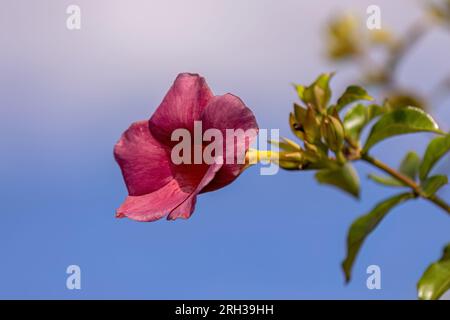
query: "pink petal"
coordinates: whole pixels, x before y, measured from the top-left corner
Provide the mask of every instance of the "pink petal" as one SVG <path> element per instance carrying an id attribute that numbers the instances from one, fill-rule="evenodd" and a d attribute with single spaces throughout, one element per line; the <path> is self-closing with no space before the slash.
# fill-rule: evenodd
<path id="1" fill-rule="evenodd" d="M 241 129 L 245 130 L 254 129 L 255 135 L 258 131 L 258 126 L 255 118 L 251 110 L 247 108 L 240 98 L 231 94 L 227 94 L 222 96 L 217 96 L 210 100 L 201 117 L 204 130 L 211 128 L 215 128 L 221 130 L 225 141 L 226 133 L 226 129 Z M 234 152 L 235 158 L 234 164 L 224 164 L 214 177 L 214 179 L 201 191 L 204 192 L 212 191 L 221 188 L 235 180 L 242 171 L 244 164 L 237 164 L 237 146 L 236 144 Z M 249 146 L 256 137 L 256 135 L 243 141 L 245 144 L 244 149 L 248 150 Z M 224 145 L 224 156 L 229 150 L 225 150 L 226 144 Z"/>
<path id="2" fill-rule="evenodd" d="M 190 217 L 194 211 L 197 195 L 199 192 L 213 180 L 216 174 L 222 166 L 222 164 L 212 164 L 208 169 L 200 182 L 196 188 L 182 204 L 176 208 L 168 215 L 167 220 L 174 220 L 178 218 L 182 218 L 186 219 Z"/>
<path id="3" fill-rule="evenodd" d="M 183 73 L 178 76 L 166 95 L 162 102 L 150 119 L 150 129 L 153 135 L 161 142 L 170 145 L 171 136 L 173 131 L 180 128 L 185 128 L 193 132 L 194 121 L 199 120 L 202 112 L 213 95 L 204 78 L 196 74 Z"/>
<path id="4" fill-rule="evenodd" d="M 141 121 L 133 124 L 125 132 L 114 148 L 115 157 L 120 166 L 128 189 L 129 195 L 116 213 L 117 218 L 126 217 L 139 221 L 155 221 L 170 213 L 169 220 L 180 218 L 188 218 L 194 210 L 197 193 L 212 180 L 216 172 L 220 169 L 221 165 L 174 165 L 170 159 L 169 149 L 163 146 L 151 135 L 147 121 Z"/>
<path id="5" fill-rule="evenodd" d="M 172 179 L 170 156 L 167 150 L 152 136 L 148 127 L 148 121 L 139 121 L 131 125 L 124 133 L 115 146 L 114 151 L 115 158 L 121 168 L 124 179 L 130 196 L 138 196 L 150 193 L 159 189 L 170 182 Z"/>
<path id="6" fill-rule="evenodd" d="M 140 196 L 128 196 L 125 201 L 117 211 L 116 216 L 120 218 L 125 217 L 139 221 L 154 221 L 163 217 L 176 208 L 181 204 L 189 197 L 190 193 L 182 191 L 179 186 L 177 181 L 173 179 L 167 184 L 158 190 L 148 194 Z"/>
<path id="7" fill-rule="evenodd" d="M 122 206 L 117 210 L 116 215 L 119 218 L 127 217 L 137 221 L 148 222 L 160 219 L 169 213 L 167 220 L 174 220 L 178 218 L 182 218 L 186 219 L 190 217 L 194 210 L 198 192 L 213 179 L 216 173 L 220 168 L 222 164 L 216 164 L 210 166 L 201 180 L 198 185 L 180 185 L 178 180 L 174 179 L 157 191 L 141 196 L 128 196 Z"/>

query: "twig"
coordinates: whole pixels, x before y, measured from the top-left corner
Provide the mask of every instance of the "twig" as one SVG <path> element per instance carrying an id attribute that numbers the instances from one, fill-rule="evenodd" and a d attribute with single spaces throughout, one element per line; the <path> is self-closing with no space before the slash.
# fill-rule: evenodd
<path id="1" fill-rule="evenodd" d="M 410 187 L 416 196 L 427 200 L 433 203 L 437 206 L 444 210 L 446 213 L 450 214 L 450 206 L 442 199 L 435 195 L 428 195 L 423 192 L 418 184 L 410 178 L 395 170 L 379 160 L 374 158 L 367 154 L 362 154 L 361 159 L 373 165 L 396 179 L 400 181 L 407 186 Z"/>

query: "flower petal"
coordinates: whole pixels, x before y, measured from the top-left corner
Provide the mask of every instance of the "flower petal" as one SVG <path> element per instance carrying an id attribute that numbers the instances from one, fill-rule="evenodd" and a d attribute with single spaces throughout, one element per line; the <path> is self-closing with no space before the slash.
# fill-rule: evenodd
<path id="1" fill-rule="evenodd" d="M 172 179 L 170 182 L 158 190 L 141 196 L 128 196 L 125 201 L 117 211 L 115 215 L 119 218 L 127 217 L 134 220 L 146 222 L 153 221 L 160 219 L 176 208 L 181 204 L 189 197 L 190 193 L 181 190 L 176 180 Z"/>
<path id="2" fill-rule="evenodd" d="M 165 216 L 169 212 L 167 220 L 174 220 L 178 218 L 182 218 L 186 219 L 190 217 L 195 208 L 196 198 L 199 191 L 213 179 L 216 173 L 220 168 L 222 164 L 216 164 L 210 166 L 197 186 L 187 185 L 181 186 L 178 181 L 174 179 L 157 191 L 141 196 L 128 196 L 125 201 L 117 211 L 115 215 L 119 218 L 127 217 L 136 221 L 147 222 L 158 220 Z"/>
<path id="3" fill-rule="evenodd" d="M 148 125 L 148 121 L 140 121 L 132 124 L 124 133 L 114 148 L 114 156 L 120 167 L 130 196 L 138 196 L 150 193 L 159 189 L 168 183 L 172 180 L 172 176 L 170 164 L 170 158 L 166 147 L 162 146 L 151 134 Z"/>
<path id="4" fill-rule="evenodd" d="M 217 163 L 210 165 L 202 179 L 195 189 L 184 202 L 170 213 L 167 218 L 169 220 L 174 220 L 180 218 L 186 219 L 190 217 L 194 211 L 197 195 L 199 192 L 213 180 L 216 174 L 222 166 L 222 164 Z"/>
<path id="5" fill-rule="evenodd" d="M 232 164 L 225 163 L 217 173 L 214 178 L 201 192 L 212 191 L 221 188 L 235 180 L 242 171 L 244 164 L 237 163 L 238 158 L 245 156 L 236 152 L 243 149 L 246 152 L 258 133 L 258 126 L 255 118 L 252 112 L 243 102 L 240 98 L 231 94 L 226 94 L 222 96 L 217 96 L 212 99 L 202 114 L 201 118 L 204 130 L 213 128 L 221 130 L 224 137 L 225 144 L 223 154 L 226 155 L 231 152 L 234 154 L 234 160 Z M 233 137 L 226 137 L 226 129 L 241 129 L 251 134 L 244 139 L 239 139 L 235 142 Z M 233 145 L 235 148 L 226 148 L 227 145 Z"/>
<path id="6" fill-rule="evenodd" d="M 161 142 L 167 145 L 171 145 L 171 138 L 172 132 L 176 129 L 184 128 L 193 131 L 194 121 L 199 120 L 202 112 L 213 95 L 204 78 L 196 74 L 180 73 L 171 87 L 162 102 L 150 119 L 150 129 L 153 135 Z"/>

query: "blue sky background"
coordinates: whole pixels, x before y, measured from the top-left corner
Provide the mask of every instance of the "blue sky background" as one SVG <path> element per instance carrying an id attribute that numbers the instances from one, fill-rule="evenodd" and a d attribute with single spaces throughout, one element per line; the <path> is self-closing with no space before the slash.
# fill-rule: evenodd
<path id="1" fill-rule="evenodd" d="M 0 229 L 0 298 L 133 298 L 144 299 L 247 298 L 251 299 L 280 298 L 290 299 L 321 298 L 348 299 L 416 298 L 415 284 L 425 267 L 440 256 L 443 245 L 449 241 L 450 220 L 438 209 L 421 201 L 413 201 L 395 209 L 367 241 L 355 265 L 353 281 L 345 287 L 340 265 L 345 253 L 345 240 L 348 227 L 356 217 L 393 192 L 366 181 L 365 176 L 370 170 L 363 164 L 358 164 L 363 182 L 362 200 L 358 202 L 331 188 L 317 185 L 311 173 L 280 172 L 273 176 L 260 176 L 258 167 L 250 168 L 233 184 L 222 190 L 200 196 L 192 219 L 172 222 L 139 223 L 114 217 L 114 212 L 126 195 L 125 185 L 112 155 L 112 148 L 122 132 L 134 121 L 148 118 L 158 105 L 177 74 L 185 71 L 202 73 L 216 94 L 231 92 L 240 96 L 254 112 L 261 128 L 279 128 L 282 134 L 290 136 L 286 118 L 295 96 L 290 82 L 309 83 L 321 72 L 337 70 L 333 88 L 341 90 L 354 78 L 355 69 L 328 64 L 323 57 L 323 25 L 332 14 L 350 8 L 362 17 L 371 1 L 216 0 L 166 1 L 29 1 L 3 0 L 0 12 L 0 146 L 0 198 L 2 203 Z M 406 58 L 399 71 L 398 81 L 427 94 L 449 72 L 450 32 L 438 29 L 428 35 Z M 420 2 L 379 0 L 383 24 L 401 32 L 420 15 Z M 394 166 L 408 149 L 423 151 L 429 138 L 425 134 L 391 139 L 384 148 L 374 147 L 374 153 Z M 66 6 L 77 3 L 82 9 L 82 30 L 70 31 L 65 28 Z M 380 265 L 382 273 L 382 290 L 367 290 L 365 269 L 371 264 Z M 82 272 L 82 290 L 67 290 L 65 269 L 72 264 L 80 265 Z M 435 117 L 448 129 L 450 100 L 445 100 L 435 111 Z M 440 196 L 450 200 L 448 187 Z"/>

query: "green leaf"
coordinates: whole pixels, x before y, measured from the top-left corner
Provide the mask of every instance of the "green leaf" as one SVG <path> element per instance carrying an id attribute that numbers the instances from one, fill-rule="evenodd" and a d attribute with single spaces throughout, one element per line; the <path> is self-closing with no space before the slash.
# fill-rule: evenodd
<path id="1" fill-rule="evenodd" d="M 346 136 L 356 141 L 358 141 L 361 133 L 365 126 L 373 119 L 383 113 L 383 107 L 376 105 L 372 105 L 366 106 L 361 104 L 357 104 L 348 111 L 344 117 L 344 125 Z"/>
<path id="2" fill-rule="evenodd" d="M 420 159 L 418 155 L 414 152 L 409 152 L 404 158 L 401 163 L 399 168 L 399 172 L 407 176 L 413 180 L 415 180 L 418 170 L 420 163 Z M 375 182 L 386 186 L 397 187 L 405 187 L 406 185 L 402 182 L 392 177 L 384 176 L 380 176 L 372 174 L 369 174 L 368 177 Z"/>
<path id="3" fill-rule="evenodd" d="M 350 109 L 345 115 L 343 121 L 346 135 L 354 139 L 354 140 L 358 140 L 361 131 L 366 123 L 366 107 L 361 104 L 357 104 Z"/>
<path id="4" fill-rule="evenodd" d="M 364 100 L 370 101 L 374 99 L 369 95 L 365 89 L 359 86 L 353 85 L 348 87 L 347 88 L 346 90 L 343 94 L 337 101 L 337 105 L 336 107 L 337 111 L 341 110 L 346 106 L 357 101 Z"/>
<path id="5" fill-rule="evenodd" d="M 297 136 L 297 138 L 301 139 L 302 141 L 304 138 L 304 133 L 300 126 L 299 125 L 296 120 L 295 117 L 294 113 L 291 112 L 289 115 L 289 123 L 292 133 Z"/>
<path id="6" fill-rule="evenodd" d="M 377 183 L 385 186 L 398 187 L 405 187 L 405 185 L 401 182 L 393 178 L 385 176 L 380 176 L 372 174 L 369 174 L 368 177 L 370 179 Z"/>
<path id="7" fill-rule="evenodd" d="M 333 169 L 326 169 L 318 171 L 315 176 L 318 182 L 322 184 L 329 184 L 341 189 L 346 192 L 358 198 L 360 193 L 359 182 L 359 178 L 357 173 L 350 163 L 346 163 L 346 164 L 340 167 Z"/>
<path id="8" fill-rule="evenodd" d="M 325 111 L 328 103 L 331 97 L 331 90 L 329 86 L 329 82 L 334 74 L 332 73 L 324 73 L 319 76 L 310 86 L 306 87 L 300 86 L 296 86 L 298 95 L 303 102 L 307 105 L 311 105 L 315 107 L 316 111 L 321 112 Z"/>
<path id="9" fill-rule="evenodd" d="M 424 300 L 435 300 L 440 298 L 446 291 L 450 289 L 450 243 L 443 249 L 443 254 L 440 260 L 430 265 L 426 270 L 419 281 L 417 285 L 418 293 L 418 298 Z"/>
<path id="10" fill-rule="evenodd" d="M 413 198 L 415 196 L 410 193 L 403 193 L 387 199 L 381 202 L 367 214 L 356 219 L 350 227 L 347 238 L 347 255 L 342 264 L 342 266 L 347 283 L 350 280 L 352 267 L 356 257 L 363 243 L 369 234 L 373 231 L 392 208 L 409 199 Z"/>
<path id="11" fill-rule="evenodd" d="M 402 161 L 402 162 L 399 168 L 400 173 L 401 173 L 407 176 L 413 180 L 415 180 L 419 169 L 421 159 L 420 158 L 415 152 L 411 151 L 405 157 Z"/>
<path id="12" fill-rule="evenodd" d="M 299 98 L 299 99 L 303 101 L 304 97 L 304 95 L 305 87 L 302 85 L 298 85 L 294 84 L 295 89 L 296 89 L 297 94 Z"/>
<path id="13" fill-rule="evenodd" d="M 299 126 L 303 126 L 306 120 L 306 116 L 307 110 L 301 106 L 295 103 L 294 104 L 294 113 L 296 121 Z"/>
<path id="14" fill-rule="evenodd" d="M 450 151 L 450 133 L 442 137 L 437 137 L 430 142 L 425 152 L 422 162 L 420 166 L 420 178 L 421 180 L 425 179 L 430 171 L 438 160 L 443 157 L 446 153 Z"/>
<path id="15" fill-rule="evenodd" d="M 325 109 L 330 99 L 332 94 L 331 90 L 329 86 L 329 83 L 331 79 L 334 75 L 334 73 L 324 73 L 319 76 L 316 80 L 313 85 L 315 87 L 314 90 L 314 94 L 315 92 L 317 106 L 321 109 Z"/>
<path id="16" fill-rule="evenodd" d="M 306 141 L 313 144 L 319 140 L 320 138 L 320 128 L 319 124 L 317 120 L 316 113 L 313 108 L 309 107 L 308 108 L 306 114 L 305 122 L 303 125 L 305 136 Z"/>
<path id="17" fill-rule="evenodd" d="M 421 186 L 423 192 L 427 197 L 432 195 L 436 193 L 439 189 L 448 183 L 448 177 L 445 175 L 435 175 L 424 180 Z"/>
<path id="18" fill-rule="evenodd" d="M 412 107 L 405 108 L 394 110 L 383 115 L 372 128 L 365 145 L 363 151 L 366 152 L 375 144 L 387 138 L 398 135 L 425 131 L 441 133 L 436 122 L 432 118 L 432 117 L 420 109 Z"/>

